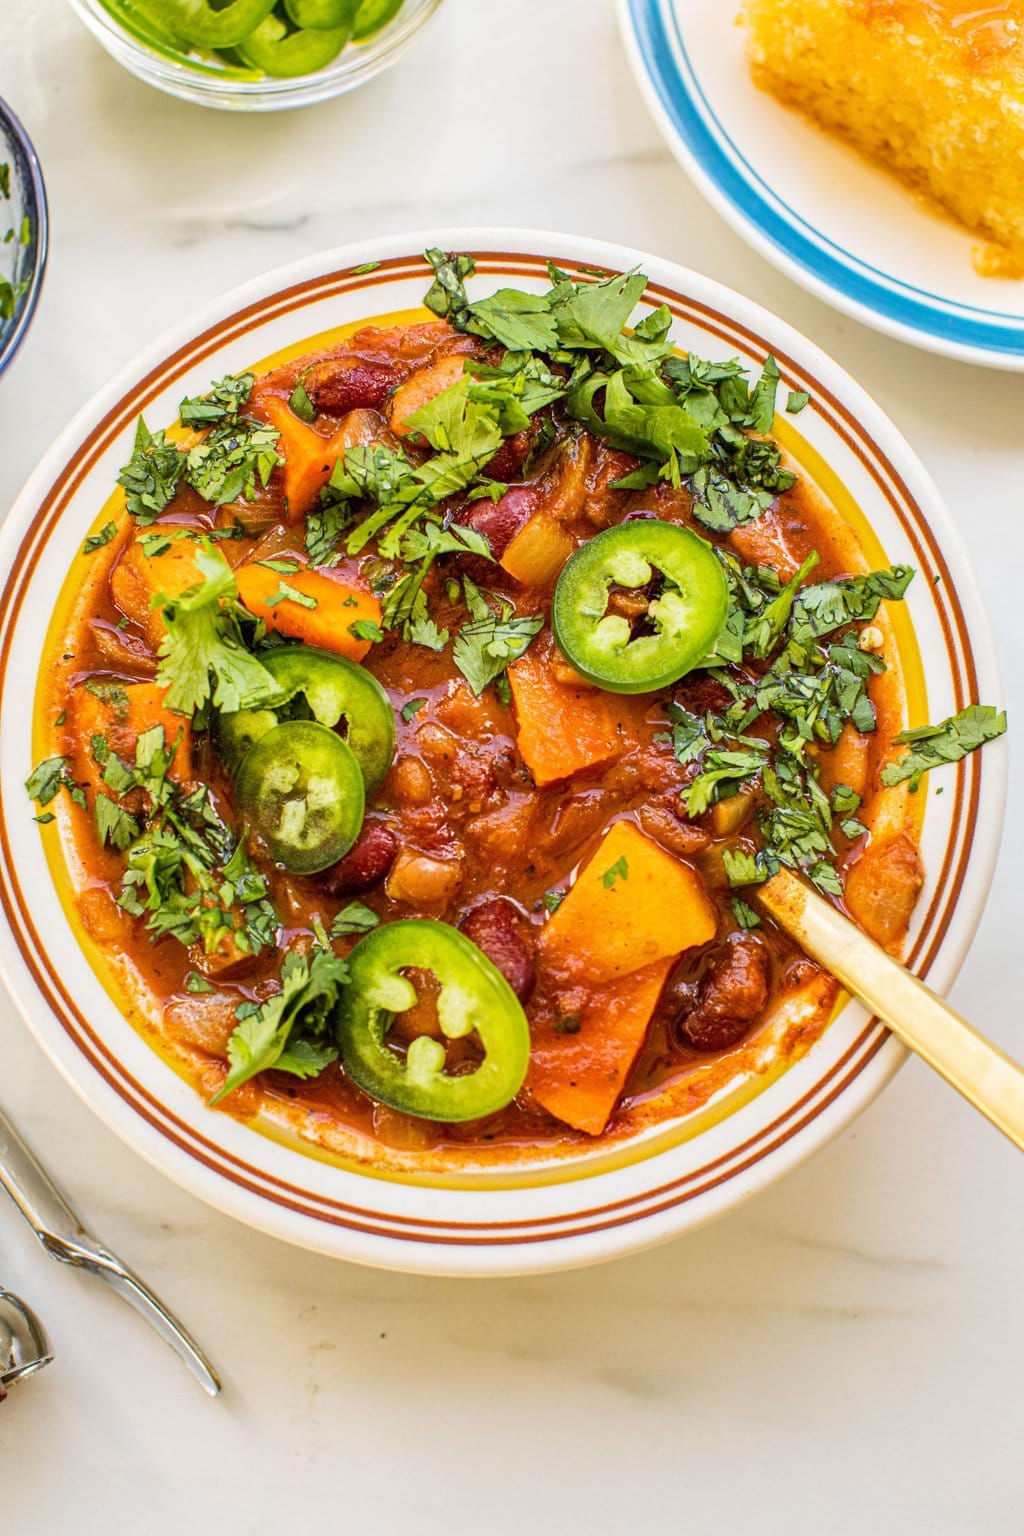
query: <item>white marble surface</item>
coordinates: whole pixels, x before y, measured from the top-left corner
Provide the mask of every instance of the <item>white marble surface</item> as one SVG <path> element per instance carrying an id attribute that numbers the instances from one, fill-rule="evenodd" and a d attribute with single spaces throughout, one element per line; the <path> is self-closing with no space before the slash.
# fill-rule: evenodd
<path id="1" fill-rule="evenodd" d="M 178 1307 L 218 1358 L 227 1392 L 210 1403 L 139 1320 L 85 1277 L 48 1265 L 12 1209 L 0 1204 L 0 1278 L 36 1301 L 51 1329 L 59 1362 L 0 1409 L 0 1518 L 5 1536 L 180 1536 L 252 1536 L 326 1522 L 374 1536 L 649 1531 L 1006 1536 L 1024 1516 L 1022 1162 L 920 1065 L 912 1064 L 855 1128 L 790 1179 L 717 1225 L 641 1258 L 543 1280 L 457 1284 L 368 1273 L 288 1249 L 207 1209 L 137 1161 L 75 1099 L 4 1004 L 0 1008 L 0 1096 L 100 1231 Z M 753 255 L 702 203 L 661 144 L 624 64 L 608 0 L 450 0 L 413 55 L 358 95 L 292 116 L 242 120 L 177 103 L 137 84 L 100 53 L 61 0 L 3 1 L 0 88 L 31 128 L 46 169 L 53 211 L 53 260 L 40 314 L 24 354 L 0 384 L 0 508 L 7 505 L 56 428 L 155 331 L 227 286 L 287 259 L 350 238 L 435 223 L 505 222 L 611 236 L 686 261 L 762 301 L 812 335 L 872 390 L 917 447 L 960 517 L 1007 663 L 1008 704 L 1024 720 L 1024 680 L 1016 646 L 1021 608 L 1024 379 L 951 365 L 871 334 L 812 300 Z M 1024 801 L 1015 784 L 997 886 L 954 1000 L 999 1040 L 1022 1053 L 1020 920 Z"/>

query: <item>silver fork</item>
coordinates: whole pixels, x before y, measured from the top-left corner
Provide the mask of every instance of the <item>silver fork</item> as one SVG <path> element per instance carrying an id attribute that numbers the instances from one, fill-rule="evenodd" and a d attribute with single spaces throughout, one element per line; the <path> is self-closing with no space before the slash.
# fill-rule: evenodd
<path id="1" fill-rule="evenodd" d="M 142 1315 L 179 1356 L 210 1396 L 218 1396 L 222 1386 L 211 1362 L 189 1333 L 139 1276 L 88 1232 L 52 1179 L 47 1174 L 9 1120 L 0 1109 L 0 1183 L 31 1226 L 46 1253 L 56 1261 L 87 1270 L 105 1282 Z M 32 1314 L 25 1308 L 26 1320 Z"/>

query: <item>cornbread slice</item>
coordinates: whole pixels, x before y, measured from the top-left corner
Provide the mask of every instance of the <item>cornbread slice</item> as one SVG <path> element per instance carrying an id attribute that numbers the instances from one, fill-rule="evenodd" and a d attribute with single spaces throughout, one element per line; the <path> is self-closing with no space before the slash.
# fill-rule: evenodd
<path id="1" fill-rule="evenodd" d="M 985 274 L 1024 275 L 1024 0 L 746 0 L 740 20 L 748 29 L 748 57 L 756 83 L 832 132 L 841 135 L 1000 250 L 976 252 L 976 267 Z"/>

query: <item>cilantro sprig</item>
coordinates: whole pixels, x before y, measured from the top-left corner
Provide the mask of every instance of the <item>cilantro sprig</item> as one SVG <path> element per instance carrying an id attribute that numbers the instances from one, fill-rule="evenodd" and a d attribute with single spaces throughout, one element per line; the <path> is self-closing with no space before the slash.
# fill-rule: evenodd
<path id="1" fill-rule="evenodd" d="M 192 717 L 211 701 L 219 709 L 235 711 L 265 703 L 280 692 L 272 676 L 246 645 L 238 622 L 243 611 L 237 601 L 237 582 L 223 555 L 206 540 L 196 550 L 195 560 L 203 581 L 176 595 L 159 594 L 154 600 L 167 630 L 159 648 L 158 680 L 166 689 L 166 708 Z"/>
<path id="2" fill-rule="evenodd" d="M 287 955 L 282 966 L 280 991 L 259 1004 L 242 1004 L 235 1014 L 240 1019 L 226 1046 L 231 1067 L 220 1090 L 208 1101 L 213 1107 L 257 1074 L 272 1069 L 306 1079 L 317 1075 L 338 1056 L 328 1036 L 328 1021 L 342 987 L 348 982 L 348 965 L 330 950 L 316 949 L 311 958 L 293 951 Z"/>
<path id="3" fill-rule="evenodd" d="M 935 767 L 960 761 L 987 742 L 997 738 L 1007 730 L 1006 713 L 989 706 L 971 705 L 938 724 L 904 731 L 895 738 L 896 743 L 910 747 L 898 760 L 885 766 L 881 774 L 882 782 L 890 787 L 906 781 L 911 792 L 916 792 L 925 773 Z"/>

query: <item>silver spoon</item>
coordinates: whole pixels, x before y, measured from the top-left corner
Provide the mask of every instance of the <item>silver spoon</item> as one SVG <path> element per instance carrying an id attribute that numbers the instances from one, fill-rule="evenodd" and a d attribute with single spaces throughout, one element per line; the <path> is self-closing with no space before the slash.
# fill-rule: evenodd
<path id="1" fill-rule="evenodd" d="M 42 1325 L 33 1310 L 16 1295 L 0 1288 L 0 1399 L 5 1394 L 6 1388 L 24 1380 L 51 1362 L 53 1357 Z"/>
<path id="2" fill-rule="evenodd" d="M 218 1396 L 222 1385 L 209 1359 L 185 1329 L 139 1276 L 87 1231 L 72 1208 L 5 1115 L 0 1110 L 0 1182 L 36 1234 L 45 1252 L 56 1261 L 85 1269 L 104 1281 L 138 1311 L 176 1352 L 210 1396 Z"/>

